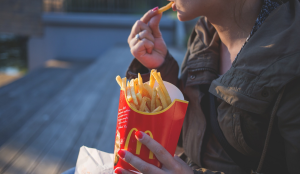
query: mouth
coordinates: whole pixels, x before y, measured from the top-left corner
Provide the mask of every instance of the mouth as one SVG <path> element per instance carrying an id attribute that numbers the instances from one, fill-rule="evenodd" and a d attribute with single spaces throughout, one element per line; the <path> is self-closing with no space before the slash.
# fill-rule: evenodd
<path id="1" fill-rule="evenodd" d="M 177 11 L 176 7 L 176 3 L 173 1 L 174 3 L 172 5 L 172 9 L 173 11 Z"/>

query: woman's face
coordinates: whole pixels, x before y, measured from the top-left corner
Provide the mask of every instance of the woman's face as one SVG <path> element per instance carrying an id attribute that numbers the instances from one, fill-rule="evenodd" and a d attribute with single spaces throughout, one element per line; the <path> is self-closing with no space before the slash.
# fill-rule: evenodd
<path id="1" fill-rule="evenodd" d="M 188 21 L 200 16 L 212 16 L 218 15 L 219 12 L 222 11 L 224 4 L 228 3 L 228 1 L 233 1 L 231 0 L 170 0 L 168 1 L 173 1 L 175 2 L 172 7 L 173 9 L 177 11 L 177 16 L 180 21 Z"/>

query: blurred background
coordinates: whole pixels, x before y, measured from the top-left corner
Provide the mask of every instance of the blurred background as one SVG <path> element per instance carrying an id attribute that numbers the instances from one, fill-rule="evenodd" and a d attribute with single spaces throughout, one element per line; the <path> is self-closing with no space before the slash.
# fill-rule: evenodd
<path id="1" fill-rule="evenodd" d="M 82 145 L 113 153 L 119 94 L 119 88 L 114 78 L 118 75 L 124 77 L 127 69 L 133 58 L 128 47 L 127 38 L 131 30 L 132 25 L 147 11 L 157 6 L 165 6 L 169 1 L 161 0 L 0 0 L 0 173 L 50 173 L 61 173 L 71 167 L 75 167 L 79 149 Z M 163 36 L 170 52 L 180 65 L 184 57 L 187 39 L 197 20 L 181 22 L 176 19 L 176 12 L 170 10 L 163 15 L 160 26 Z"/>

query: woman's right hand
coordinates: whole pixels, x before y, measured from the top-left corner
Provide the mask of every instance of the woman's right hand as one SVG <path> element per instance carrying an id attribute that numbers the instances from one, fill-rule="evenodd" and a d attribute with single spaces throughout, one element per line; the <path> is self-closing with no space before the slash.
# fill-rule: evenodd
<path id="1" fill-rule="evenodd" d="M 159 24 L 162 14 L 157 12 L 158 8 L 154 8 L 153 10 L 149 10 L 144 16 L 133 25 L 132 30 L 128 38 L 128 42 L 131 50 L 132 55 L 141 63 L 146 67 L 150 69 L 158 68 L 159 66 L 163 64 L 165 57 L 167 54 L 167 48 L 159 28 Z M 139 35 L 139 39 L 135 38 L 138 33 Z"/>

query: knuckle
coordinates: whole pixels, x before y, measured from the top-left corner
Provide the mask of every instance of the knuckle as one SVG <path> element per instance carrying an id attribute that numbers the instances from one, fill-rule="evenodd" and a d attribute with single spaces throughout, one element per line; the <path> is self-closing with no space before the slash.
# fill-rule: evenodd
<path id="1" fill-rule="evenodd" d="M 145 136 L 145 139 L 143 140 L 143 144 L 149 144 L 151 141 L 150 137 Z M 147 138 L 146 139 L 146 137 L 147 137 Z"/>
<path id="2" fill-rule="evenodd" d="M 130 35 L 127 40 L 127 41 L 130 47 L 130 40 L 131 42 Z"/>
<path id="3" fill-rule="evenodd" d="M 134 56 L 138 55 L 136 54 L 136 50 L 135 49 L 131 49 L 131 52 L 133 56 Z"/>
<path id="4" fill-rule="evenodd" d="M 177 162 L 173 167 L 174 170 L 177 171 L 181 171 L 181 167 Z"/>
<path id="5" fill-rule="evenodd" d="M 160 156 L 164 156 L 165 154 L 165 150 L 161 147 L 157 147 L 154 151 L 155 154 Z"/>
<path id="6" fill-rule="evenodd" d="M 141 172 L 146 173 L 150 173 L 151 168 L 150 167 L 148 164 L 142 164 L 140 167 Z"/>
<path id="7" fill-rule="evenodd" d="M 142 21 L 138 20 L 136 22 L 137 26 L 141 27 L 140 26 L 144 23 Z"/>
<path id="8" fill-rule="evenodd" d="M 131 163 L 133 159 L 132 156 L 127 155 L 126 158 L 126 162 Z"/>
<path id="9" fill-rule="evenodd" d="M 147 31 L 145 30 L 144 30 L 140 32 L 140 36 L 146 36 L 147 35 Z"/>
<path id="10" fill-rule="evenodd" d="M 137 52 L 136 49 L 131 49 L 131 53 L 135 58 L 137 56 Z"/>

